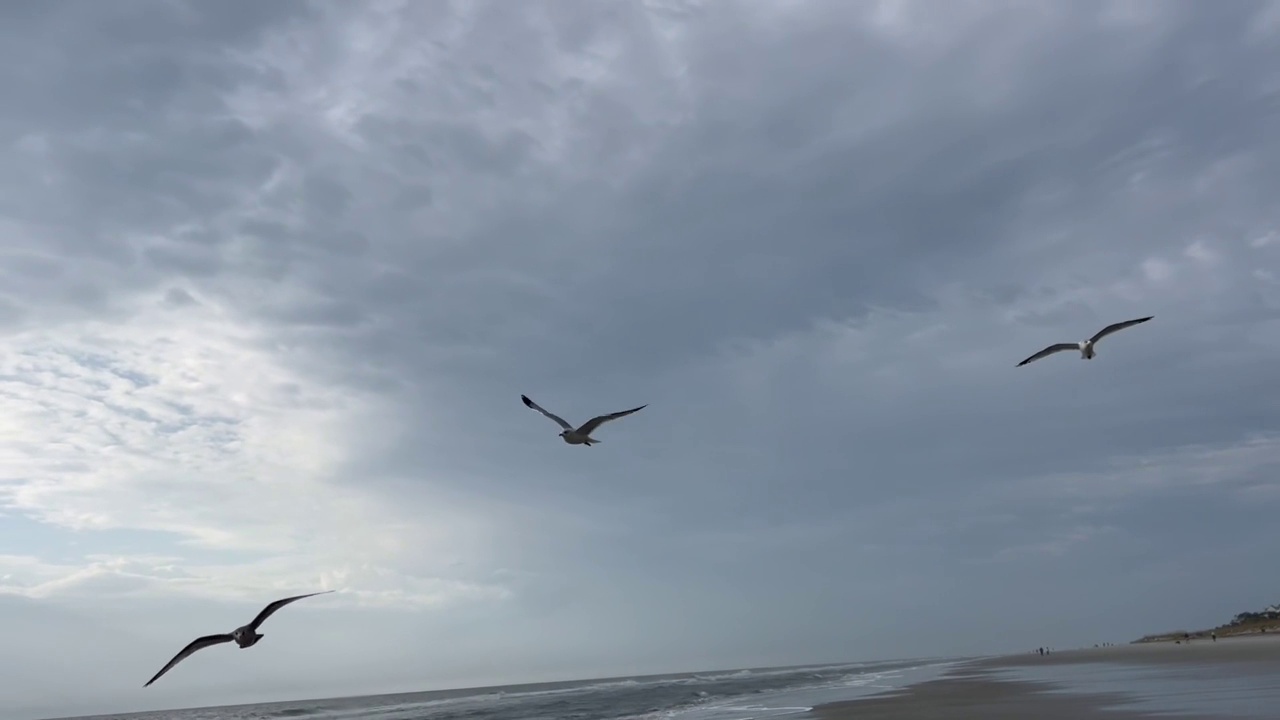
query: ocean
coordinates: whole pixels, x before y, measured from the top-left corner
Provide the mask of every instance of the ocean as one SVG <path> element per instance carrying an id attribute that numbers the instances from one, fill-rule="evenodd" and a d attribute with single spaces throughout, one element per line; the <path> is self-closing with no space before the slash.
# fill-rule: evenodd
<path id="1" fill-rule="evenodd" d="M 957 661 L 938 659 L 925 659 L 665 675 L 329 699 L 98 716 L 96 720 L 279 720 L 298 718 L 312 720 L 740 720 L 802 714 L 819 704 L 878 693 L 937 677 Z"/>

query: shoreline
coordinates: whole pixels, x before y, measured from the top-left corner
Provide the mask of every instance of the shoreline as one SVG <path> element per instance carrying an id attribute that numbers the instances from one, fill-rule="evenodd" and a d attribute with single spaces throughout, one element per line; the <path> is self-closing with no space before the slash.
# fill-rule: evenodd
<path id="1" fill-rule="evenodd" d="M 1031 653 L 980 658 L 962 662 L 942 677 L 875 695 L 816 706 L 805 716 L 825 720 L 1023 720 L 1086 720 L 1090 718 L 1117 720 L 1142 720 L 1163 716 L 1141 706 L 1168 699 L 1168 691 L 1135 674 L 1169 674 L 1165 682 L 1177 682 L 1177 673 L 1199 672 L 1200 668 L 1215 667 L 1223 677 L 1248 676 L 1248 672 L 1280 678 L 1280 634 L 1178 643 L 1140 643 L 1108 647 L 1058 651 L 1047 656 Z M 1203 690 L 1197 704 L 1211 709 L 1252 689 Z M 1091 689 L 1078 669 L 1094 669 L 1110 678 L 1107 690 Z M 1183 717 L 1217 720 L 1229 717 L 1224 711 L 1209 709 Z M 1268 697 L 1280 694 L 1280 683 L 1255 689 Z M 1193 695 L 1199 691 L 1187 686 L 1178 693 Z"/>

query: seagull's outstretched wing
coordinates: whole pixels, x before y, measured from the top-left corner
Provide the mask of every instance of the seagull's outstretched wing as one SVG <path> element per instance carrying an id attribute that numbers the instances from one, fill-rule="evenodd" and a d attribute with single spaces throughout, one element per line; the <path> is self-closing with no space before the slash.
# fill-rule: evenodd
<path id="1" fill-rule="evenodd" d="M 215 645 L 233 641 L 233 636 L 229 634 L 218 634 L 201 637 L 193 641 L 189 644 L 176 655 L 143 686 L 148 687 L 178 663 L 198 650 Z"/>
<path id="2" fill-rule="evenodd" d="M 526 396 L 522 394 L 521 399 L 526 406 L 537 411 L 557 423 L 565 430 L 573 430 L 573 427 L 562 418 L 544 409 Z"/>
<path id="3" fill-rule="evenodd" d="M 589 435 L 603 423 L 629 415 L 647 407 L 647 404 L 635 408 L 610 414 L 595 417 L 583 424 L 577 431 L 580 435 Z"/>
<path id="4" fill-rule="evenodd" d="M 1016 366 L 1022 366 L 1055 353 L 1070 350 L 1074 350 L 1079 349 L 1079 345 L 1075 343 L 1059 343 L 1050 346 L 1023 360 Z"/>
<path id="5" fill-rule="evenodd" d="M 282 607 L 294 601 L 322 594 L 330 593 L 335 591 L 331 590 L 306 594 L 277 600 L 267 605 L 248 626 L 252 630 L 256 631 L 265 620 Z"/>
<path id="6" fill-rule="evenodd" d="M 1091 342 L 1095 343 L 1104 337 L 1126 328 L 1152 320 L 1154 316 L 1149 316 L 1141 318 L 1115 323 L 1104 328 L 1097 333 L 1091 338 Z"/>

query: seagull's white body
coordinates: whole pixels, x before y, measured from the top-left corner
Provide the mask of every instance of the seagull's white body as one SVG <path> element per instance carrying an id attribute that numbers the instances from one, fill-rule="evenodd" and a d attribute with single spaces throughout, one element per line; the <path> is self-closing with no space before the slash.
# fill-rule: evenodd
<path id="1" fill-rule="evenodd" d="M 585 445 L 589 446 L 593 443 L 600 441 L 586 435 L 580 434 L 574 430 L 565 430 L 560 433 L 560 437 L 568 444 L 573 445 Z"/>
<path id="2" fill-rule="evenodd" d="M 631 409 L 595 417 L 576 428 L 560 417 L 544 409 L 525 395 L 521 395 L 522 402 L 528 407 L 535 410 L 560 425 L 563 429 L 559 435 L 565 443 L 572 445 L 581 445 L 589 447 L 601 441 L 591 437 L 591 433 L 604 423 L 636 412 L 648 406 L 644 405 Z"/>
<path id="3" fill-rule="evenodd" d="M 149 686 L 182 660 L 201 649 L 222 643 L 233 642 L 242 649 L 254 646 L 264 635 L 257 632 L 257 628 L 271 615 L 285 605 L 301 599 L 331 592 L 332 590 L 290 597 L 274 601 L 266 606 L 251 623 L 240 627 L 230 633 L 204 636 L 192 641 L 176 655 L 143 686 Z"/>
<path id="4" fill-rule="evenodd" d="M 1092 338 L 1074 343 L 1059 343 L 1048 347 L 1020 362 L 1018 366 L 1024 365 L 1055 353 L 1070 350 L 1079 350 L 1082 360 L 1092 360 L 1096 355 L 1095 344 L 1106 336 L 1123 329 L 1152 320 L 1153 316 L 1115 323 L 1104 328 L 1095 334 Z"/>
<path id="5" fill-rule="evenodd" d="M 1093 359 L 1095 356 L 1094 343 L 1089 340 L 1084 340 L 1076 344 L 1081 354 L 1081 359 Z"/>

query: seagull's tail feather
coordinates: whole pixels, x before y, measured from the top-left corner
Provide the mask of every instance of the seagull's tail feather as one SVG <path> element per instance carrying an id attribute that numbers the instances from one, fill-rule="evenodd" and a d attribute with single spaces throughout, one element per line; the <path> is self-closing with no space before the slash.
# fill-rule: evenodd
<path id="1" fill-rule="evenodd" d="M 585 445 L 589 446 L 600 443 L 602 441 L 594 438 L 589 438 L 585 440 Z"/>

